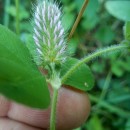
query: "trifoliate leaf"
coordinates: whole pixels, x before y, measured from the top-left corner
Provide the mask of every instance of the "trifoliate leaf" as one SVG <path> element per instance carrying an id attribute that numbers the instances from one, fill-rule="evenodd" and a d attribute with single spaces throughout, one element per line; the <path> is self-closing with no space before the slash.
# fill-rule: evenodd
<path id="1" fill-rule="evenodd" d="M 119 19 L 125 21 L 130 21 L 130 1 L 128 0 L 108 0 L 105 5 L 106 7 L 106 8 L 110 14 Z"/>

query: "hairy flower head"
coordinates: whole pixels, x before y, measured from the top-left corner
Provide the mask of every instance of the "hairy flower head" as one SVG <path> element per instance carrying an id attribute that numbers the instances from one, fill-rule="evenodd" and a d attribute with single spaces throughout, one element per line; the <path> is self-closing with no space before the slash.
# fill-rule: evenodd
<path id="1" fill-rule="evenodd" d="M 35 42 L 37 51 L 38 57 L 40 57 L 40 63 L 43 64 L 48 64 L 53 63 L 58 64 L 64 62 L 64 61 L 66 57 L 65 50 L 66 48 L 65 33 L 61 20 L 62 13 L 61 10 L 56 2 L 52 2 L 47 0 L 42 0 L 44 1 L 40 3 L 36 6 L 36 10 L 34 16 L 35 27 L 34 28 L 34 33 L 33 38 Z"/>

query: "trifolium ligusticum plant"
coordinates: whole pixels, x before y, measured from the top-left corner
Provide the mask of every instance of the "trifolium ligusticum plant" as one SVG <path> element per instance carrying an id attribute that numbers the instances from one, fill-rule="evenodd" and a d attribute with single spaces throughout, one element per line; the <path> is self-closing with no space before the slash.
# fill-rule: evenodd
<path id="1" fill-rule="evenodd" d="M 66 47 L 67 45 L 66 40 L 64 27 L 63 27 L 61 19 L 62 19 L 62 14 L 61 10 L 59 6 L 56 2 L 52 2 L 47 0 L 44 0 L 44 1 L 37 4 L 34 14 L 34 20 L 35 24 L 34 27 L 34 31 L 33 38 L 36 45 L 36 56 L 39 60 L 39 64 L 47 68 L 48 68 L 49 73 L 48 80 L 54 90 L 54 95 L 56 94 L 57 95 L 58 91 L 57 90 L 61 87 L 60 70 L 57 69 L 57 67 L 64 63 L 66 59 L 67 55 L 66 54 Z M 54 96 L 53 97 L 54 101 L 52 103 L 52 109 L 51 116 L 50 129 L 55 129 L 55 125 L 54 127 L 55 121 L 55 112 L 52 111 L 55 110 L 57 97 L 58 96 Z"/>
<path id="2" fill-rule="evenodd" d="M 33 38 L 36 45 L 36 49 L 37 53 L 36 58 L 40 59 L 39 60 L 39 63 L 36 64 L 41 65 L 48 68 L 50 70 L 47 70 L 51 73 L 50 76 L 50 82 L 52 86 L 53 87 L 57 89 L 61 86 L 61 82 L 59 78 L 59 73 L 57 69 L 56 71 L 56 67 L 59 66 L 65 62 L 67 56 L 66 53 L 66 49 L 67 45 L 66 40 L 64 27 L 63 27 L 61 19 L 62 19 L 62 14 L 61 10 L 59 6 L 56 2 L 52 2 L 47 0 L 44 0 L 44 1 L 37 4 L 34 15 L 34 23 L 35 21 L 34 27 L 34 31 Z"/>
<path id="3" fill-rule="evenodd" d="M 55 66 L 59 66 L 64 63 L 67 57 L 66 52 L 67 45 L 66 41 L 65 32 L 64 28 L 62 24 L 62 15 L 63 17 L 61 10 L 59 6 L 56 2 L 52 1 L 44 0 L 43 2 L 39 3 L 36 7 L 34 15 L 34 19 L 35 23 L 34 30 L 33 38 L 35 42 L 36 46 L 37 54 L 38 59 L 40 59 L 40 64 L 44 66 L 45 67 L 47 67 L 50 74 L 49 80 L 48 80 L 52 87 L 54 91 L 54 95 L 52 101 L 52 107 L 51 116 L 50 129 L 54 130 L 55 128 L 55 113 L 54 111 L 56 106 L 58 90 L 61 86 L 63 81 L 67 79 L 81 64 L 89 61 L 89 60 L 94 58 L 99 55 L 103 53 L 106 53 L 113 50 L 119 50 L 127 46 L 123 45 L 120 45 L 107 48 L 103 50 L 99 50 L 90 55 L 82 60 L 70 69 L 62 79 L 60 76 L 60 67 L 58 71 Z M 84 82 L 84 86 L 88 86 L 87 82 Z"/>
<path id="4" fill-rule="evenodd" d="M 51 130 L 56 130 L 56 107 L 59 89 L 64 85 L 68 85 L 77 89 L 84 91 L 90 90 L 94 85 L 94 80 L 93 75 L 86 63 L 87 63 L 95 58 L 104 54 L 111 54 L 111 52 L 121 52 L 129 49 L 129 38 L 127 38 L 127 34 L 130 34 L 128 29 L 130 24 L 126 24 L 125 29 L 125 39 L 122 43 L 117 45 L 113 45 L 109 47 L 99 49 L 95 51 L 83 58 L 79 60 L 68 56 L 67 51 L 67 46 L 76 29 L 79 22 L 88 3 L 88 0 L 85 1 L 73 26 L 70 33 L 65 31 L 62 21 L 63 16 L 61 8 L 57 2 L 52 0 L 43 0 L 42 2 L 38 2 L 34 10 L 34 21 L 32 37 L 33 40 L 25 45 L 18 37 L 18 36 L 0 24 L 0 93 L 11 99 L 15 101 L 31 107 L 36 108 L 42 109 L 46 108 L 51 104 L 50 129 Z M 50 104 L 50 94 L 48 90 L 48 85 L 50 84 L 53 89 L 53 93 L 52 98 Z M 38 68 L 40 66 L 44 70 L 48 70 L 46 75 L 41 74 Z M 18 25 L 19 18 L 17 14 L 16 22 L 17 30 L 18 30 Z M 70 35 L 67 37 L 66 33 Z M 17 2 L 16 6 L 19 4 Z M 19 13 L 18 11 L 15 13 Z"/>

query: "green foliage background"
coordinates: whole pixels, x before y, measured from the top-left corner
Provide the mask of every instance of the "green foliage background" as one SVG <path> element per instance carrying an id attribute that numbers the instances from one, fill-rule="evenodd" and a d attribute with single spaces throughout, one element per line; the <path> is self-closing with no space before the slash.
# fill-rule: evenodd
<path id="1" fill-rule="evenodd" d="M 130 130 L 130 53 L 123 52 L 120 54 L 112 55 L 108 56 L 107 54 L 98 59 L 94 59 L 89 65 L 93 72 L 95 76 L 95 86 L 92 90 L 88 92 L 92 105 L 92 109 L 89 118 L 86 122 L 82 127 L 76 130 Z M 75 33 L 72 39 L 69 44 L 69 51 L 74 57 L 81 58 L 98 48 L 114 44 L 119 43 L 123 40 L 124 36 L 123 35 L 123 31 L 124 22 L 114 17 L 106 10 L 105 5 L 106 0 L 90 0 L 89 6 L 87 8 Z M 19 14 L 20 20 L 20 36 L 23 41 L 26 42 L 28 41 L 32 32 L 32 28 L 31 24 L 33 11 L 32 12 L 33 3 L 37 2 L 34 0 L 20 0 L 20 10 Z M 76 1 L 68 0 L 61 0 L 61 4 L 63 8 L 63 12 L 64 16 L 63 20 L 66 30 L 70 30 L 82 5 L 84 0 L 74 0 Z M 15 24 L 16 12 L 15 5 L 14 1 L 10 0 L 0 0 L 0 23 L 6 26 L 15 32 Z"/>

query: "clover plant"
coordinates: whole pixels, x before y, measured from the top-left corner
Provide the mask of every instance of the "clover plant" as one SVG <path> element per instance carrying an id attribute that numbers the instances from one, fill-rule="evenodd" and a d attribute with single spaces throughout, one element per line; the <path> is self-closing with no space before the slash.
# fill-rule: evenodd
<path id="1" fill-rule="evenodd" d="M 44 109 L 51 105 L 50 130 L 55 130 L 56 116 L 56 107 L 59 89 L 64 85 L 68 85 L 77 89 L 84 91 L 90 90 L 94 85 L 94 78 L 92 73 L 87 64 L 85 64 L 89 62 L 95 58 L 102 55 L 107 54 L 107 56 L 114 52 L 120 52 L 128 50 L 129 46 L 130 38 L 130 23 L 127 22 L 124 30 L 125 34 L 125 39 L 122 43 L 104 48 L 99 49 L 89 54 L 85 57 L 79 60 L 71 57 L 70 56 L 67 50 L 67 46 L 72 36 L 88 3 L 88 0 L 85 1 L 70 33 L 70 34 L 65 30 L 62 21 L 63 16 L 62 9 L 59 3 L 52 0 L 43 0 L 42 2 L 38 2 L 34 8 L 34 25 L 33 23 L 34 30 L 32 34 L 33 40 L 31 43 L 25 44 L 18 38 L 18 36 L 5 27 L 0 24 L 0 93 L 11 99 L 15 101 L 34 108 Z M 50 84 L 53 89 L 53 94 L 52 99 L 50 104 L 50 95 L 48 89 L 48 84 Z M 47 74 L 42 75 L 39 69 L 40 66 L 43 70 L 47 70 Z M 19 32 L 17 28 L 17 35 Z"/>

